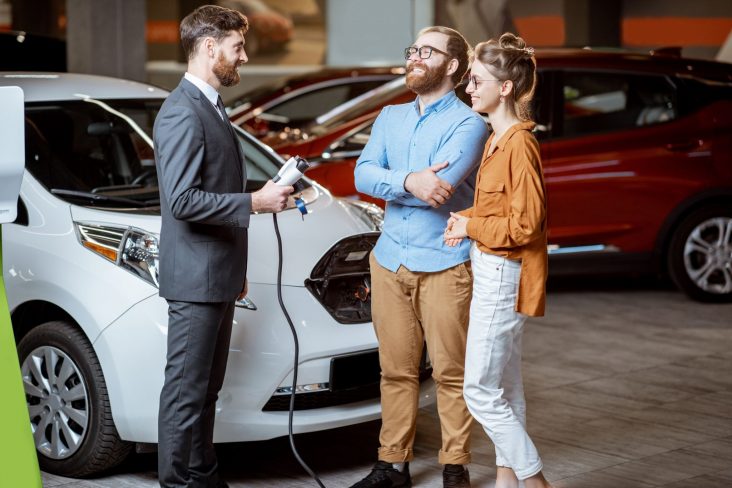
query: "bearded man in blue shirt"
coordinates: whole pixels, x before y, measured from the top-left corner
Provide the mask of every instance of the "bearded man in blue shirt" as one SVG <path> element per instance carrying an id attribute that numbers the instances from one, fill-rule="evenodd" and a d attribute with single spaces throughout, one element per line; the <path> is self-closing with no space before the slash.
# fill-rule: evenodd
<path id="1" fill-rule="evenodd" d="M 462 396 L 464 363 L 472 286 L 468 239 L 453 247 L 445 246 L 442 234 L 450 213 L 472 206 L 475 175 L 487 137 L 487 128 L 483 120 L 456 96 L 455 89 L 467 72 L 471 55 L 471 47 L 460 33 L 452 29 L 437 26 L 423 29 L 413 45 L 405 49 L 407 87 L 418 95 L 413 103 L 385 107 L 373 125 L 370 139 L 357 163 L 355 174 L 356 187 L 360 192 L 385 200 L 386 208 L 383 230 L 371 256 L 372 317 L 379 344 L 382 416 L 378 461 L 371 473 L 351 488 L 412 486 L 408 462 L 412 460 L 419 395 L 419 366 L 425 342 L 432 365 L 443 442 L 437 459 L 443 466 L 443 487 L 469 487 L 470 431 L 472 420 Z"/>

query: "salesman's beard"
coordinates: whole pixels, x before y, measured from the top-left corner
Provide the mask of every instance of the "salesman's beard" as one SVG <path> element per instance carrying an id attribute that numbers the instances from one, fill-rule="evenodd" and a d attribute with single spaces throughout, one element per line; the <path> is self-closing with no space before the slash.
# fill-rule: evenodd
<path id="1" fill-rule="evenodd" d="M 231 63 L 224 57 L 223 52 L 219 52 L 219 56 L 214 65 L 212 70 L 222 86 L 227 87 L 234 86 L 240 82 L 240 76 L 238 71 L 239 63 L 238 61 Z"/>
<path id="2" fill-rule="evenodd" d="M 407 67 L 406 83 L 406 87 L 418 95 L 429 93 L 435 90 L 442 84 L 447 72 L 449 61 L 447 60 L 439 66 L 432 68 L 423 63 L 415 61 Z M 416 68 L 420 68 L 425 71 L 423 74 L 416 74 L 412 72 Z"/>

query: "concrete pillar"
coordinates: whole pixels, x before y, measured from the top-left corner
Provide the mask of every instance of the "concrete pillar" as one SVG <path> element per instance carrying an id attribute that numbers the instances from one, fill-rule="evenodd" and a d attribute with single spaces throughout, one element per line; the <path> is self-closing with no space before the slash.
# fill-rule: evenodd
<path id="1" fill-rule="evenodd" d="M 418 31 L 434 23 L 434 5 L 432 0 L 405 0 L 401 1 L 387 0 L 328 0 L 326 8 L 326 24 L 328 44 L 326 64 L 330 66 L 377 65 L 404 64 L 403 49 L 413 42 Z"/>
<path id="2" fill-rule="evenodd" d="M 63 39 L 65 34 L 64 15 L 64 0 L 38 0 L 32 1 L 14 0 L 10 0 L 11 9 L 12 21 L 11 25 L 13 30 L 25 31 L 29 33 L 43 35 Z"/>
<path id="3" fill-rule="evenodd" d="M 146 81 L 145 63 L 147 58 L 145 30 L 146 14 L 145 0 L 67 0 L 67 47 L 69 72 L 76 72 L 112 76 L 141 81 Z"/>
<path id="4" fill-rule="evenodd" d="M 439 3 L 443 14 L 448 21 L 442 24 L 452 27 L 461 32 L 471 45 L 493 38 L 497 38 L 505 32 L 517 33 L 509 8 L 509 0 L 447 0 Z"/>
<path id="5" fill-rule="evenodd" d="M 601 1 L 583 0 L 564 0 L 565 46 L 582 47 L 586 46 L 599 47 L 621 47 L 622 0 L 605 0 Z"/>

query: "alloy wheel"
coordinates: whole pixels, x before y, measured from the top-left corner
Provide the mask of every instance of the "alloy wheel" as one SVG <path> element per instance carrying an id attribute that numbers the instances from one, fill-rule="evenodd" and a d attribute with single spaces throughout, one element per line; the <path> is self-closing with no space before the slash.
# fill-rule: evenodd
<path id="1" fill-rule="evenodd" d="M 78 367 L 67 354 L 57 348 L 49 346 L 43 346 L 33 350 L 24 360 L 21 369 L 34 439 L 37 450 L 48 458 L 59 460 L 72 456 L 81 446 L 88 429 L 89 419 L 89 394 L 83 377 Z"/>
<path id="2" fill-rule="evenodd" d="M 716 217 L 700 222 L 689 234 L 684 245 L 683 256 L 684 266 L 689 277 L 696 285 L 700 289 L 706 292 L 720 295 L 732 293 L 732 217 Z"/>

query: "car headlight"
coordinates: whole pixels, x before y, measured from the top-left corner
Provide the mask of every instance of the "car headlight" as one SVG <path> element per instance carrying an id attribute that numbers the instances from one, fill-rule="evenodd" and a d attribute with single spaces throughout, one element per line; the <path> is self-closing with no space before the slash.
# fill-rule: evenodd
<path id="1" fill-rule="evenodd" d="M 75 223 L 77 236 L 82 246 L 128 271 L 158 288 L 159 261 L 158 236 L 140 229 L 131 227 L 120 227 L 87 223 Z"/>
<path id="2" fill-rule="evenodd" d="M 346 199 L 342 199 L 338 201 L 343 205 L 347 212 L 365 223 L 369 226 L 371 231 L 381 231 L 383 226 L 384 212 L 381 208 L 374 204 L 358 200 Z"/>

